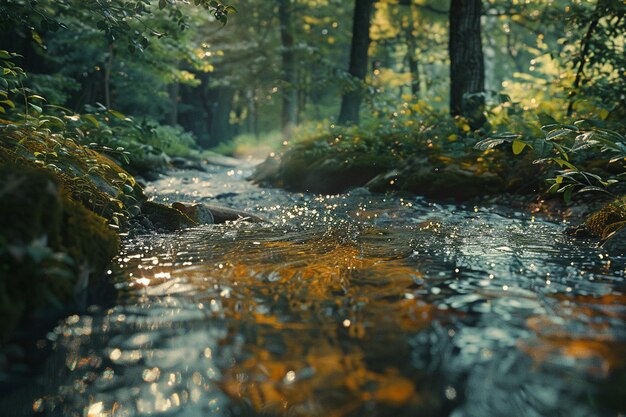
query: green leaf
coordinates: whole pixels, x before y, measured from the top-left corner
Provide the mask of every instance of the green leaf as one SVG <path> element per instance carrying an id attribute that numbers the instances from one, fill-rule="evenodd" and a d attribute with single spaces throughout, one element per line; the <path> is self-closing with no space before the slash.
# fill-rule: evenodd
<path id="1" fill-rule="evenodd" d="M 550 131 L 546 136 L 546 140 L 553 140 L 569 136 L 576 132 L 578 130 L 566 129 L 557 129 Z"/>
<path id="2" fill-rule="evenodd" d="M 478 150 L 482 150 L 483 151 L 491 149 L 507 141 L 503 140 L 505 139 L 500 139 L 489 138 L 482 140 L 475 144 L 474 148 Z"/>
<path id="3" fill-rule="evenodd" d="M 574 165 L 569 162 L 559 158 L 555 158 L 554 161 L 561 167 L 566 167 L 576 171 L 578 171 L 578 170 Z"/>
<path id="4" fill-rule="evenodd" d="M 232 6 L 225 6 L 227 7 L 223 10 L 227 13 L 232 14 L 237 14 L 238 12 L 236 8 Z"/>
<path id="5" fill-rule="evenodd" d="M 158 5 L 159 9 L 164 9 L 167 5 L 167 1 L 165 0 L 159 0 L 159 4 Z"/>
<path id="6" fill-rule="evenodd" d="M 44 101 L 48 101 L 45 98 L 39 95 L 31 95 L 26 98 L 31 99 L 36 99 Z"/>
<path id="7" fill-rule="evenodd" d="M 572 185 L 570 185 L 566 187 L 563 193 L 564 200 L 566 204 L 569 204 L 571 202 L 573 190 L 574 190 L 574 186 Z"/>
<path id="8" fill-rule="evenodd" d="M 86 119 L 90 122 L 97 128 L 99 128 L 100 124 L 96 118 L 93 115 L 89 114 L 84 114 L 82 117 Z"/>
<path id="9" fill-rule="evenodd" d="M 40 46 L 42 47 L 44 46 L 43 41 L 41 37 L 37 32 L 33 31 L 31 31 L 31 36 L 34 41 Z"/>
<path id="10" fill-rule="evenodd" d="M 558 188 L 559 188 L 559 184 L 554 183 L 549 189 L 548 189 L 546 193 L 549 194 L 557 192 Z"/>
<path id="11" fill-rule="evenodd" d="M 555 125 L 559 123 L 552 117 L 548 114 L 544 112 L 543 112 L 539 114 L 538 115 L 538 119 L 542 126 L 551 125 Z"/>
<path id="12" fill-rule="evenodd" d="M 585 186 L 578 191 L 578 193 L 593 192 L 600 192 L 605 193 L 608 192 L 604 189 L 600 187 L 596 186 Z"/>
<path id="13" fill-rule="evenodd" d="M 513 153 L 514 155 L 518 155 L 521 154 L 527 145 L 526 143 L 516 140 L 514 140 L 512 146 Z"/>
<path id="14" fill-rule="evenodd" d="M 36 111 L 41 114 L 43 111 L 43 109 L 39 106 L 36 105 L 32 103 L 28 103 L 30 107 Z"/>
<path id="15" fill-rule="evenodd" d="M 108 113 L 117 118 L 122 120 L 126 120 L 127 118 L 125 115 L 117 111 L 109 109 L 108 112 Z"/>
<path id="16" fill-rule="evenodd" d="M 13 101 L 6 99 L 8 100 L 4 100 L 0 101 L 0 103 L 5 104 L 10 107 L 13 108 L 15 108 L 15 103 L 14 105 Z"/>

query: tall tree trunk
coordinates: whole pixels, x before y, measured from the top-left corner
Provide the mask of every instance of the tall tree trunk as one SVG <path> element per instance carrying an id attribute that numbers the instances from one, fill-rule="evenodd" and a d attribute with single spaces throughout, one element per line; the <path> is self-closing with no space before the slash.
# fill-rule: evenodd
<path id="1" fill-rule="evenodd" d="M 235 90 L 231 87 L 227 87 L 218 87 L 211 90 L 212 106 L 212 110 L 210 116 L 210 146 L 216 146 L 220 143 L 228 141 L 233 138 L 233 130 L 230 121 L 230 115 L 233 105 L 233 101 L 235 94 Z"/>
<path id="2" fill-rule="evenodd" d="M 368 51 L 371 39 L 370 36 L 370 22 L 373 0 L 355 0 L 355 7 L 353 17 L 353 25 L 349 69 L 349 74 L 353 77 L 360 81 L 364 81 L 367 73 L 368 65 Z M 359 111 L 362 98 L 362 91 L 359 89 L 352 89 L 343 93 L 340 114 L 338 120 L 338 124 L 359 124 Z"/>
<path id="3" fill-rule="evenodd" d="M 168 124 L 172 126 L 178 124 L 179 103 L 180 99 L 180 82 L 176 81 L 168 86 L 168 90 L 171 103 L 171 106 L 168 119 Z"/>
<path id="4" fill-rule="evenodd" d="M 307 99 L 309 95 L 310 83 L 310 67 L 301 67 L 298 73 L 298 84 L 299 88 L 297 90 L 298 97 L 297 116 L 297 123 L 301 124 L 303 120 L 303 114 L 306 108 L 307 103 Z"/>
<path id="5" fill-rule="evenodd" d="M 297 108 L 298 102 L 297 87 L 297 77 L 294 46 L 294 33 L 293 12 L 291 0 L 279 0 L 278 4 L 281 41 L 282 73 L 283 89 L 282 120 L 282 126 L 283 134 L 288 137 L 291 135 L 293 127 L 297 124 Z"/>
<path id="6" fill-rule="evenodd" d="M 591 20 L 584 37 L 581 41 L 581 49 L 573 88 L 570 92 L 570 99 L 567 110 L 567 116 L 571 117 L 573 113 L 574 109 L 575 98 L 578 92 L 584 73 L 584 68 L 587 62 L 590 45 L 592 37 L 598 25 L 602 15 L 598 12 L 601 2 L 598 3 L 594 12 L 595 17 Z"/>
<path id="7" fill-rule="evenodd" d="M 415 98 L 419 98 L 420 94 L 421 85 L 420 85 L 419 62 L 418 62 L 415 54 L 416 48 L 415 36 L 413 34 L 413 28 L 409 27 L 406 31 L 407 46 L 408 48 L 407 54 L 407 58 L 409 66 L 409 70 L 411 75 L 411 93 Z"/>
<path id="8" fill-rule="evenodd" d="M 110 81 L 112 72 L 114 53 L 113 45 L 109 45 L 108 55 L 105 62 L 104 69 L 104 92 L 105 104 L 106 108 L 111 108 L 111 85 Z"/>
<path id="9" fill-rule="evenodd" d="M 481 37 L 481 24 L 482 0 L 452 0 L 449 13 L 450 32 L 449 37 L 450 75 L 451 82 L 450 89 L 450 113 L 454 116 L 463 116 L 469 119 L 472 128 L 478 128 L 484 124 L 485 118 L 483 114 L 484 100 L 484 60 Z"/>

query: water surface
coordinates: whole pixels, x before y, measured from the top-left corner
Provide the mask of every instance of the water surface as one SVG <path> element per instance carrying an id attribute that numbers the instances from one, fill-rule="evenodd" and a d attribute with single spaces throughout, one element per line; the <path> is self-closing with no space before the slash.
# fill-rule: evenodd
<path id="1" fill-rule="evenodd" d="M 128 240 L 111 273 L 121 293 L 118 304 L 109 310 L 69 317 L 47 336 L 56 349 L 45 373 L 37 378 L 44 394 L 28 400 L 27 408 L 43 415 L 101 417 L 136 416 L 480 416 L 617 416 L 626 395 L 626 297 L 624 293 L 624 259 L 562 234 L 566 225 L 541 221 L 528 212 L 516 212 L 500 207 L 465 207 L 430 203 L 420 198 L 387 197 L 356 190 L 345 195 L 319 196 L 260 189 L 244 181 L 246 169 L 212 168 L 209 173 L 182 171 L 150 185 L 147 191 L 159 202 L 204 201 L 247 210 L 268 219 L 263 224 L 236 223 L 198 227 L 172 234 L 141 236 Z"/>

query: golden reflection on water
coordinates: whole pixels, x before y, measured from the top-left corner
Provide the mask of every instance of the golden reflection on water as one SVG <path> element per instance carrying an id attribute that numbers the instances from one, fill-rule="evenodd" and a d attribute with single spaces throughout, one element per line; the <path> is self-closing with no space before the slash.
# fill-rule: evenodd
<path id="1" fill-rule="evenodd" d="M 576 269 L 566 281 L 558 264 L 542 264 L 545 246 L 537 246 L 527 260 L 516 255 L 516 239 L 474 238 L 474 229 L 465 236 L 445 223 L 447 219 L 430 216 L 407 225 L 385 228 L 363 223 L 295 229 L 237 225 L 203 227 L 175 235 L 133 241 L 119 260 L 124 292 L 119 309 L 110 309 L 101 325 L 87 316 L 71 316 L 59 332 L 69 347 L 63 365 L 78 376 L 68 385 L 83 398 L 81 416 L 104 417 L 196 412 L 219 415 L 237 405 L 242 415 L 332 416 L 442 415 L 472 389 L 456 378 L 459 373 L 478 374 L 484 363 L 521 363 L 522 374 L 491 373 L 479 380 L 485 390 L 503 393 L 499 382 L 520 379 L 541 380 L 543 370 L 558 367 L 573 370 L 578 378 L 606 378 L 625 366 L 626 351 L 616 323 L 626 322 L 626 299 L 606 282 L 593 281 L 594 295 L 577 291 L 577 284 L 590 289 L 588 278 Z M 98 354 L 93 352 L 87 339 L 94 335 L 112 338 Z M 121 384 L 115 396 L 97 391 L 97 385 Z M 394 217 L 385 213 L 360 209 L 359 216 Z M 36 400 L 31 405 L 36 411 L 57 400 Z M 442 251 L 433 256 L 430 245 Z M 226 394 L 232 404 L 220 400 Z"/>
<path id="2" fill-rule="evenodd" d="M 147 257 L 132 255 L 124 259 L 124 269 L 134 276 L 134 284 L 152 297 L 178 293 L 189 296 L 210 319 L 226 320 L 228 335 L 223 343 L 228 344 L 243 334 L 245 342 L 237 359 L 224 368 L 216 382 L 227 395 L 261 413 L 300 416 L 337 416 L 358 415 L 372 403 L 384 414 L 403 409 L 421 410 L 427 413 L 442 407 L 441 385 L 429 384 L 427 372 L 405 365 L 411 360 L 407 340 L 436 323 L 445 325 L 470 316 L 452 302 L 442 306 L 441 288 L 428 286 L 437 282 L 422 271 L 428 260 L 408 261 L 415 254 L 413 236 L 417 233 L 441 235 L 443 223 L 430 219 L 407 228 L 386 229 L 363 225 L 312 229 L 292 234 L 286 231 L 212 229 L 190 239 L 184 250 Z M 623 343 L 613 340 L 610 319 L 625 320 L 624 311 L 612 307 L 625 303 L 624 296 L 612 294 L 598 297 L 567 294 L 558 291 L 550 295 L 561 314 L 557 318 L 535 313 L 527 318 L 525 325 L 537 337 L 516 341 L 517 349 L 532 359 L 537 371 L 548 362 L 573 360 L 589 374 L 604 377 L 624 365 L 625 349 Z M 501 286 L 490 273 L 488 279 L 482 278 L 472 294 L 457 297 L 459 306 L 482 299 L 486 308 L 499 301 L 514 308 L 540 309 L 534 293 L 510 283 Z M 475 341 L 468 351 L 483 351 L 484 358 L 495 354 L 488 345 L 481 347 L 480 335 L 468 338 Z M 583 321 L 587 336 L 575 335 L 563 320 Z M 380 216 L 378 212 L 361 210 L 353 216 Z M 447 399 L 455 399 L 456 390 L 450 386 L 445 390 Z M 155 370 L 144 372 L 144 380 L 150 380 Z M 455 334 L 454 325 L 446 332 L 452 339 Z M 151 247 L 143 249 L 152 254 L 159 249 Z M 502 337 L 514 337 L 501 328 Z M 585 318 L 602 318 L 596 322 Z"/>
<path id="3" fill-rule="evenodd" d="M 365 228 L 355 232 L 348 229 L 311 232 L 306 236 L 265 239 L 253 236 L 215 241 L 207 239 L 206 246 L 213 255 L 195 265 L 183 267 L 187 260 L 198 256 L 187 251 L 178 259 L 155 266 L 151 258 L 139 259 L 133 274 L 143 274 L 149 287 L 158 287 L 183 277 L 194 298 L 211 317 L 228 318 L 231 336 L 246 333 L 244 357 L 224 372 L 219 384 L 229 396 L 246 402 L 258 412 L 284 413 L 287 409 L 291 415 L 345 416 L 372 402 L 395 408 L 410 404 L 417 408 L 424 400 L 424 394 L 415 389 L 415 372 L 407 373 L 400 362 L 407 359 L 407 336 L 428 327 L 436 317 L 445 322 L 436 306 L 413 296 L 413 292 L 421 287 L 424 275 L 415 266 L 407 264 L 406 259 L 412 252 L 407 234 L 374 228 Z M 394 245 L 384 245 L 393 239 Z"/>

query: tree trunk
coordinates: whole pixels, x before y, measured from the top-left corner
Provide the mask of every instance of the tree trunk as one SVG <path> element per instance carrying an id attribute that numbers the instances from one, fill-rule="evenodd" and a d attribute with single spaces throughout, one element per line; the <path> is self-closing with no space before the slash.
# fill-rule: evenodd
<path id="1" fill-rule="evenodd" d="M 109 46 L 108 55 L 104 67 L 104 91 L 105 105 L 107 109 L 111 109 L 111 82 L 110 82 L 112 71 L 114 55 L 114 50 L 112 45 Z"/>
<path id="2" fill-rule="evenodd" d="M 570 99 L 567 110 L 567 116 L 571 117 L 573 113 L 574 109 L 575 97 L 578 92 L 584 73 L 584 67 L 587 62 L 591 39 L 599 23 L 601 16 L 598 12 L 600 5 L 599 1 L 594 12 L 596 16 L 591 20 L 586 33 L 584 37 L 581 41 L 581 50 L 573 88 L 570 92 Z"/>
<path id="3" fill-rule="evenodd" d="M 481 38 L 481 24 L 482 0 L 452 0 L 449 13 L 450 32 L 449 39 L 450 71 L 450 113 L 454 116 L 464 116 L 470 121 L 470 126 L 475 129 L 483 125 L 486 119 L 483 114 L 484 100 L 484 59 Z"/>
<path id="4" fill-rule="evenodd" d="M 232 127 L 230 123 L 230 114 L 232 109 L 235 90 L 230 87 L 218 87 L 211 90 L 212 106 L 212 110 L 210 116 L 210 145 L 214 146 L 232 139 L 233 133 Z"/>
<path id="5" fill-rule="evenodd" d="M 411 92 L 414 98 L 419 98 L 420 94 L 421 85 L 420 84 L 419 63 L 415 55 L 416 45 L 415 38 L 413 34 L 413 28 L 409 27 L 406 31 L 407 47 L 408 47 L 407 56 L 408 63 L 411 76 Z"/>
<path id="6" fill-rule="evenodd" d="M 355 0 L 355 7 L 353 17 L 353 26 L 350 57 L 349 68 L 349 74 L 353 77 L 362 82 L 365 80 L 368 67 L 368 51 L 371 39 L 370 36 L 370 19 L 372 11 L 373 0 Z M 359 110 L 362 99 L 362 92 L 360 88 L 345 91 L 342 98 L 340 114 L 338 120 L 338 124 L 359 124 Z"/>
<path id="7" fill-rule="evenodd" d="M 282 120 L 282 127 L 283 133 L 287 138 L 291 135 L 293 127 L 297 124 L 297 107 L 298 103 L 297 88 L 297 77 L 294 46 L 294 32 L 293 13 L 291 0 L 279 0 L 278 4 L 281 41 L 282 73 L 283 89 Z"/>
<path id="8" fill-rule="evenodd" d="M 172 126 L 178 124 L 179 105 L 180 97 L 180 85 L 178 81 L 176 81 L 168 86 L 168 90 L 171 103 L 170 113 L 168 119 L 168 124 Z"/>

